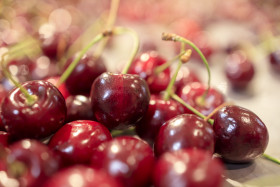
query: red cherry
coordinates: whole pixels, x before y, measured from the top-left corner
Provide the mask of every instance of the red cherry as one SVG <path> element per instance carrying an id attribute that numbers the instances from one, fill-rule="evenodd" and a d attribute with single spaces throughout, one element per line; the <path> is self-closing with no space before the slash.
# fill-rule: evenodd
<path id="1" fill-rule="evenodd" d="M 36 100 L 32 105 L 28 104 L 25 95 L 21 92 L 19 88 L 14 88 L 3 100 L 1 106 L 1 116 L 4 126 L 8 133 L 10 133 L 10 137 L 13 139 L 34 138 L 39 139 L 49 136 L 60 128 L 64 123 L 66 116 L 66 106 L 65 101 L 63 97 L 56 87 L 50 83 L 46 81 L 30 81 L 23 84 L 22 85 L 30 94 L 36 96 Z"/>
<path id="2" fill-rule="evenodd" d="M 274 70 L 280 72 L 280 50 L 277 50 L 275 51 L 271 53 L 270 52 L 269 58 L 271 66 Z"/>
<path id="3" fill-rule="evenodd" d="M 69 122 L 77 120 L 95 120 L 95 117 L 93 111 L 91 107 L 91 103 L 89 97 L 81 95 L 76 95 L 74 96 L 69 96 L 66 100 L 67 112 L 67 116 L 66 121 Z"/>
<path id="4" fill-rule="evenodd" d="M 52 175 L 60 168 L 60 162 L 58 158 L 47 146 L 36 140 L 30 140 L 27 139 L 16 142 L 9 147 L 10 151 L 7 156 L 7 168 L 11 168 L 7 172 L 8 176 L 16 178 L 19 182 L 21 186 L 36 187 L 40 186 L 45 181 Z"/>
<path id="5" fill-rule="evenodd" d="M 106 172 L 118 180 L 126 187 L 130 186 L 137 187 L 142 187 L 148 185 L 151 179 L 151 175 L 153 170 L 154 160 L 153 151 L 151 147 L 145 142 L 139 139 L 133 137 L 125 136 L 117 137 L 110 141 L 102 143 L 98 148 L 93 154 L 92 160 L 91 164 L 93 168 L 100 169 Z"/>
<path id="6" fill-rule="evenodd" d="M 3 131 L 0 131 L 0 150 L 2 145 L 2 147 L 7 147 L 8 145 L 8 133 Z"/>
<path id="7" fill-rule="evenodd" d="M 114 179 L 105 173 L 101 172 L 103 171 L 93 169 L 89 167 L 80 165 L 77 165 L 70 167 L 60 171 L 54 174 L 43 186 L 44 187 L 63 187 L 61 186 L 74 187 L 78 186 L 81 187 L 121 187 L 121 185 Z"/>
<path id="8" fill-rule="evenodd" d="M 239 163 L 251 161 L 262 154 L 265 150 L 267 146 L 269 137 L 267 129 L 265 125 L 258 116 L 251 111 L 241 107 L 234 105 L 226 106 L 221 109 L 216 113 L 213 127 L 215 134 L 215 152 L 221 155 L 226 161 Z"/>
<path id="9" fill-rule="evenodd" d="M 67 79 L 66 78 L 65 84 L 67 88 L 72 95 L 76 95 L 80 94 L 85 95 L 89 95 L 90 93 L 91 88 L 92 84 L 97 77 L 103 73 L 107 71 L 104 63 L 101 57 L 96 60 L 92 55 L 86 54 L 81 59 L 75 68 Z M 74 59 L 75 58 L 70 58 L 66 63 L 66 69 Z"/>
<path id="10" fill-rule="evenodd" d="M 188 84 L 194 82 L 201 82 L 199 78 L 198 77 L 198 76 L 194 71 L 190 69 L 186 66 L 182 66 L 179 71 L 176 78 L 175 87 L 178 92 L 182 87 L 183 87 Z"/>
<path id="11" fill-rule="evenodd" d="M 184 113 L 185 111 L 185 107 L 173 100 L 165 100 L 163 99 L 159 96 L 155 95 L 151 95 L 151 97 L 148 110 L 142 119 L 137 123 L 136 128 L 136 132 L 141 138 L 145 140 L 151 144 L 153 144 L 154 141 L 158 133 L 161 126 L 167 121 L 176 116 Z"/>
<path id="12" fill-rule="evenodd" d="M 205 187 L 222 187 L 224 182 L 222 175 L 224 174 L 224 168 L 221 162 L 216 159 L 212 159 L 212 155 L 207 152 L 202 150 L 190 149 L 183 149 L 172 152 L 167 152 L 162 155 L 157 162 L 154 171 L 153 179 L 153 183 L 155 187 L 172 187 L 176 186 Z"/>
<path id="13" fill-rule="evenodd" d="M 186 85 L 179 90 L 178 92 L 178 96 L 182 98 L 185 102 L 189 104 L 200 112 L 204 115 L 206 116 L 210 114 L 213 110 L 219 106 L 224 103 L 224 95 L 217 90 L 213 88 L 210 88 L 207 95 L 206 96 L 204 101 L 201 101 L 202 97 L 208 87 L 203 84 L 198 82 L 194 82 Z M 192 113 L 190 110 L 188 113 Z"/>
<path id="14" fill-rule="evenodd" d="M 182 149 L 190 148 L 194 148 L 206 150 L 212 153 L 214 152 L 214 132 L 210 124 L 206 122 L 202 119 L 195 115 L 191 114 L 183 114 L 175 117 L 171 119 L 161 126 L 160 130 L 156 139 L 154 147 L 155 153 L 158 157 L 159 156 L 168 151 L 174 151 Z"/>
<path id="15" fill-rule="evenodd" d="M 227 78 L 234 88 L 244 88 L 248 86 L 248 85 L 252 80 L 254 76 L 255 72 L 253 63 L 247 58 L 245 54 L 240 51 L 234 51 L 236 52 L 232 52 L 227 58 L 226 61 L 225 70 L 226 76 Z"/>
<path id="16" fill-rule="evenodd" d="M 110 129 L 121 128 L 125 128 L 130 125 L 132 125 L 139 121 L 144 115 L 148 109 L 149 102 L 150 98 L 150 94 L 148 86 L 145 80 L 144 80 L 137 75 L 127 74 L 115 74 L 107 72 L 99 76 L 94 82 L 92 86 L 91 93 L 90 97 L 92 106 L 96 119 Z"/>
<path id="17" fill-rule="evenodd" d="M 77 120 L 79 121 L 74 121 L 66 124 L 58 130 L 50 140 L 48 146 L 57 152 L 62 158 L 64 165 L 81 164 L 89 164 L 92 154 L 97 148 L 101 143 L 112 139 L 111 135 L 109 131 L 106 127 L 99 123 L 94 121 L 84 120 Z"/>
<path id="18" fill-rule="evenodd" d="M 166 89 L 170 81 L 170 68 L 168 68 L 158 74 L 157 76 L 155 72 L 154 72 L 156 68 L 157 67 L 165 63 L 167 61 L 166 60 L 159 56 L 157 52 L 153 51 L 149 51 L 151 52 L 146 52 L 142 54 L 135 60 L 133 62 L 129 70 L 128 71 L 129 74 L 137 74 L 142 78 L 146 80 L 152 93 L 158 93 Z"/>

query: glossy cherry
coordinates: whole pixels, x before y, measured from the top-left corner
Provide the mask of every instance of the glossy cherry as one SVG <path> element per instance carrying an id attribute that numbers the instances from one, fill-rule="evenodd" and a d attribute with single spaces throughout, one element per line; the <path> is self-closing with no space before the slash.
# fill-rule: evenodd
<path id="1" fill-rule="evenodd" d="M 13 139 L 34 138 L 39 139 L 49 136 L 58 130 L 64 123 L 66 116 L 66 106 L 64 98 L 56 87 L 50 83 L 46 81 L 30 81 L 21 85 L 27 90 L 28 90 L 29 94 L 35 96 L 35 101 L 31 104 L 28 103 L 25 95 L 21 92 L 19 88 L 14 88 L 3 100 L 1 106 L 1 116 L 4 126 L 8 133 L 10 133 L 10 137 Z"/>
<path id="2" fill-rule="evenodd" d="M 183 114 L 175 117 L 166 122 L 163 126 L 162 124 L 154 145 L 154 150 L 156 155 L 159 156 L 168 151 L 174 151 L 182 149 L 193 148 L 201 149 L 206 150 L 213 154 L 214 150 L 214 132 L 211 125 L 202 119 L 197 116 L 193 114 Z"/>
<path id="3" fill-rule="evenodd" d="M 44 187 L 60 187 L 64 186 L 71 187 L 78 187 L 76 186 L 83 187 L 121 187 L 121 185 L 114 179 L 110 176 L 103 172 L 99 170 L 96 170 L 86 166 L 79 165 L 75 165 L 75 166 L 70 167 L 60 171 L 53 175 L 43 186 Z"/>
<path id="4" fill-rule="evenodd" d="M 158 93 L 166 89 L 170 81 L 170 68 L 168 68 L 161 72 L 157 75 L 155 71 L 157 67 L 165 63 L 167 61 L 161 57 L 156 51 L 150 51 L 148 52 L 142 53 L 139 57 L 134 60 L 131 66 L 128 71 L 128 73 L 133 74 L 137 74 L 142 78 L 146 80 L 149 86 L 151 93 Z"/>
<path id="5" fill-rule="evenodd" d="M 176 91 L 178 91 L 183 87 L 188 84 L 194 82 L 201 82 L 197 74 L 192 70 L 186 66 L 182 66 L 179 71 L 177 75 L 175 85 Z"/>
<path id="6" fill-rule="evenodd" d="M 144 115 L 148 109 L 150 97 L 150 94 L 148 86 L 145 80 L 141 78 L 137 75 L 127 74 L 116 74 L 107 72 L 99 76 L 94 82 L 92 86 L 91 93 L 90 97 L 92 106 L 96 119 L 110 129 L 121 128 L 125 128 L 130 125 L 132 125 L 139 121 Z"/>
<path id="7" fill-rule="evenodd" d="M 145 140 L 151 144 L 153 144 L 154 141 L 157 135 L 160 128 L 165 122 L 178 115 L 185 113 L 185 107 L 173 100 L 164 100 L 161 96 L 155 95 L 151 95 L 151 97 L 148 110 L 142 119 L 137 123 L 136 128 L 136 132 L 141 138 Z"/>
<path id="8" fill-rule="evenodd" d="M 95 59 L 92 55 L 86 54 L 81 58 L 81 59 L 75 68 L 67 79 L 66 78 L 65 84 L 67 88 L 72 95 L 76 95 L 80 94 L 85 95 L 89 95 L 90 93 L 91 88 L 92 84 L 97 77 L 103 73 L 107 71 L 104 62 L 102 58 Z M 74 59 L 75 58 L 71 58 L 66 62 L 66 66 L 67 68 L 70 64 Z"/>
<path id="9" fill-rule="evenodd" d="M 91 103 L 89 97 L 82 95 L 77 95 L 73 96 L 69 96 L 66 100 L 67 112 L 66 122 L 69 122 L 77 120 L 95 120 L 95 117 L 93 111 L 91 107 Z"/>
<path id="10" fill-rule="evenodd" d="M 178 92 L 178 96 L 180 97 L 187 103 L 196 109 L 204 115 L 206 116 L 210 114 L 213 110 L 219 106 L 224 103 L 224 95 L 216 89 L 214 88 L 210 88 L 207 95 L 206 96 L 203 101 L 203 96 L 206 90 L 207 90 L 207 86 L 202 83 L 197 82 L 193 82 L 193 83 L 188 84 L 181 88 Z"/>
<path id="11" fill-rule="evenodd" d="M 142 140 L 133 137 L 127 136 L 123 136 L 121 137 L 117 137 L 110 141 L 102 143 L 98 148 L 93 154 L 91 165 L 93 168 L 100 169 L 104 171 L 118 180 L 126 187 L 142 187 L 148 185 L 150 182 L 154 164 L 154 157 L 152 148 L 148 144 Z"/>
<path id="12" fill-rule="evenodd" d="M 187 187 L 185 186 L 194 187 L 222 187 L 224 182 L 222 175 L 224 174 L 224 168 L 221 162 L 216 159 L 212 159 L 212 155 L 208 152 L 202 150 L 192 149 L 183 149 L 172 152 L 167 152 L 161 156 L 157 162 L 154 170 L 153 179 L 153 183 L 155 187 Z"/>
<path id="13" fill-rule="evenodd" d="M 6 159 L 7 165 L 8 170 L 6 171 L 8 176 L 16 178 L 21 186 L 34 187 L 40 186 L 45 181 L 52 175 L 60 168 L 60 160 L 47 146 L 36 140 L 30 140 L 27 139 L 16 142 L 9 147 L 10 149 Z"/>
<path id="14" fill-rule="evenodd" d="M 256 114 L 251 111 L 239 106 L 233 105 L 225 106 L 216 113 L 213 127 L 215 134 L 215 152 L 221 155 L 226 161 L 238 163 L 247 162 L 251 161 L 257 157 L 264 153 L 268 143 L 269 137 L 267 129 L 265 125 L 262 121 Z"/>
<path id="15" fill-rule="evenodd" d="M 275 71 L 280 72 L 280 50 L 277 50 L 275 51 L 271 53 L 270 52 L 269 59 L 271 66 Z"/>
<path id="16" fill-rule="evenodd" d="M 226 59 L 225 70 L 226 76 L 230 83 L 234 88 L 243 88 L 247 87 L 250 82 L 252 82 L 255 72 L 254 64 L 248 59 L 244 52 L 240 51 L 233 51 Z"/>
<path id="17" fill-rule="evenodd" d="M 48 146 L 61 156 L 63 161 L 64 165 L 83 164 L 89 164 L 92 155 L 95 150 L 101 143 L 112 139 L 111 135 L 109 131 L 106 127 L 99 123 L 94 121 L 86 120 L 79 120 L 77 121 L 73 121 L 66 124 L 58 130 L 50 140 Z"/>
<path id="18" fill-rule="evenodd" d="M 2 146 L 3 147 L 7 147 L 8 145 L 8 133 L 4 131 L 0 131 L 0 148 Z"/>
<path id="19" fill-rule="evenodd" d="M 58 88 L 58 89 L 65 99 L 66 99 L 71 95 L 66 87 L 65 83 L 62 83 Z M 45 78 L 47 79 L 43 79 L 51 83 L 56 86 L 60 79 L 60 76 L 52 76 L 50 77 Z"/>

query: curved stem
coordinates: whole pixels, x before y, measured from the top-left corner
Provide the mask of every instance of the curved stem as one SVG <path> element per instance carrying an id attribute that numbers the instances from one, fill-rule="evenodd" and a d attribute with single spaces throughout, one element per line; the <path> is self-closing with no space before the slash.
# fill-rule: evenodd
<path id="1" fill-rule="evenodd" d="M 183 105 L 190 110 L 195 114 L 203 119 L 207 118 L 206 117 L 206 116 L 201 113 L 190 105 L 188 104 L 182 99 L 177 95 L 175 94 L 171 94 L 171 97 L 175 100 Z M 208 119 L 208 122 L 212 125 L 214 124 L 214 120 L 212 119 Z"/>
<path id="2" fill-rule="evenodd" d="M 3 54 L 1 58 L 1 64 L 2 70 L 4 74 L 16 87 L 20 89 L 20 90 L 24 95 L 26 99 L 28 105 L 32 105 L 36 100 L 36 98 L 28 93 L 28 92 L 20 83 L 16 81 L 7 69 L 6 64 L 6 59 L 8 58 L 6 58 L 9 54 L 9 52 L 7 52 Z"/>
<path id="3" fill-rule="evenodd" d="M 206 67 L 208 75 L 208 78 L 207 89 L 204 94 L 203 97 L 204 99 L 206 95 L 207 95 L 210 88 L 211 76 L 211 74 L 208 62 L 205 57 L 201 51 L 195 44 L 188 40 L 182 37 L 175 34 L 165 33 L 164 34 L 163 32 L 162 37 L 163 40 L 179 42 L 184 43 L 189 45 L 198 53 Z"/>
<path id="4" fill-rule="evenodd" d="M 92 46 L 101 40 L 105 37 L 108 36 L 103 33 L 100 33 L 102 34 L 98 34 L 86 47 L 84 47 L 77 57 L 74 59 L 66 70 L 61 76 L 59 82 L 58 80 L 57 87 L 58 87 L 68 78 L 77 65 L 80 60 L 87 52 Z"/>
<path id="5" fill-rule="evenodd" d="M 263 153 L 262 157 L 263 156 L 265 158 L 278 164 L 280 164 L 280 160 L 273 157 L 267 154 Z"/>

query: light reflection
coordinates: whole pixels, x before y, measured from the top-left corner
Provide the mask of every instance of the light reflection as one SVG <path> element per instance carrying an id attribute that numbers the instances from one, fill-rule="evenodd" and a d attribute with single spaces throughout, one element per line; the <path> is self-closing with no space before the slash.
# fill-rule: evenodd
<path id="1" fill-rule="evenodd" d="M 173 167 L 175 172 L 179 174 L 183 174 L 187 169 L 187 165 L 183 162 L 181 161 L 177 161 L 175 162 Z"/>
<path id="2" fill-rule="evenodd" d="M 119 152 L 119 147 L 116 145 L 112 145 L 111 150 L 114 154 L 115 153 Z"/>
<path id="3" fill-rule="evenodd" d="M 22 145 L 25 149 L 29 149 L 31 146 L 31 142 L 28 140 L 24 140 L 23 142 L 22 140 Z"/>
<path id="4" fill-rule="evenodd" d="M 128 166 L 122 162 L 118 160 L 115 160 L 111 162 L 110 168 L 109 170 L 111 175 L 116 175 L 120 172 L 123 173 L 127 173 L 129 170 Z"/>
<path id="5" fill-rule="evenodd" d="M 73 187 L 80 187 L 84 186 L 84 182 L 83 177 L 79 174 L 72 174 L 69 178 L 69 184 Z"/>

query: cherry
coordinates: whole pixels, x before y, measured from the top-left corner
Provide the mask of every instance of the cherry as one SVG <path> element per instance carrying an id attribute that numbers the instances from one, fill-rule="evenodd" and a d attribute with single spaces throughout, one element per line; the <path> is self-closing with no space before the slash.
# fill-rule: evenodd
<path id="1" fill-rule="evenodd" d="M 205 121 L 197 116 L 192 114 L 183 114 L 175 117 L 169 120 L 161 126 L 157 137 L 155 141 L 154 147 L 155 155 L 159 156 L 168 151 L 175 151 L 180 149 L 191 148 L 203 149 L 208 151 L 212 153 L 214 152 L 214 132 L 210 124 Z"/>
<path id="2" fill-rule="evenodd" d="M 67 113 L 66 121 L 69 122 L 77 120 L 95 120 L 95 117 L 93 111 L 91 107 L 91 103 L 89 99 L 89 97 L 82 95 L 76 95 L 74 96 L 70 96 L 66 99 Z"/>
<path id="3" fill-rule="evenodd" d="M 96 60 L 92 55 L 86 54 L 82 56 L 82 57 L 77 65 L 68 78 L 66 79 L 65 84 L 67 88 L 72 95 L 76 95 L 80 94 L 85 95 L 89 95 L 91 88 L 93 82 L 98 76 L 107 71 L 104 63 L 102 58 L 100 57 Z M 68 67 L 71 62 L 72 62 L 74 58 L 70 58 L 66 63 L 66 67 Z"/>
<path id="4" fill-rule="evenodd" d="M 57 87 L 58 89 L 61 93 L 66 100 L 70 95 L 70 94 L 67 88 L 66 87 L 65 83 L 62 83 Z M 47 79 L 43 79 L 45 80 L 53 84 L 53 85 L 57 85 L 58 81 L 59 83 L 60 77 L 61 76 L 53 76 L 49 77 L 45 78 Z"/>
<path id="5" fill-rule="evenodd" d="M 226 59 L 225 72 L 227 78 L 234 88 L 243 88 L 247 87 L 250 82 L 251 82 L 253 78 L 255 73 L 255 69 L 253 64 L 246 56 L 242 51 L 233 51 Z"/>
<path id="6" fill-rule="evenodd" d="M 270 52 L 269 58 L 271 66 L 274 70 L 280 72 L 280 50 L 277 50 L 275 51 L 271 53 Z"/>
<path id="7" fill-rule="evenodd" d="M 221 155 L 221 157 L 227 161 L 235 163 L 242 163 L 251 161 L 262 154 L 265 150 L 267 146 L 269 137 L 267 129 L 265 125 L 257 115 L 251 111 L 242 107 L 234 105 L 225 106 L 216 113 L 213 127 L 215 134 L 215 152 Z"/>
<path id="8" fill-rule="evenodd" d="M 147 143 L 137 138 L 132 137 L 128 136 L 120 136 L 122 137 L 117 137 L 110 141 L 102 143 L 93 154 L 91 164 L 93 168 L 100 169 L 106 172 L 121 182 L 125 186 L 141 187 L 149 184 L 150 183 L 154 162 L 153 150 Z"/>
<path id="9" fill-rule="evenodd" d="M 156 164 L 153 175 L 153 183 L 155 187 L 174 187 L 172 186 L 181 187 L 187 186 L 196 187 L 222 187 L 224 181 L 222 176 L 224 173 L 224 168 L 221 162 L 216 159 L 212 159 L 212 155 L 207 152 L 202 150 L 190 149 L 183 149 L 175 151 L 164 153 L 159 159 Z"/>
<path id="10" fill-rule="evenodd" d="M 39 186 L 58 170 L 60 167 L 60 163 L 59 159 L 47 146 L 36 140 L 32 140 L 24 139 L 26 140 L 21 140 L 13 144 L 9 147 L 10 151 L 7 156 L 6 161 L 7 166 L 8 170 L 6 171 L 8 176 L 12 177 L 18 180 L 21 186 L 35 187 Z"/>
<path id="11" fill-rule="evenodd" d="M 64 123 L 66 116 L 66 106 L 65 101 L 63 97 L 56 87 L 50 83 L 46 81 L 30 81 L 23 84 L 22 83 L 22 87 L 26 89 L 30 95 L 31 98 L 27 99 L 25 94 L 19 88 L 15 88 L 9 92 L 9 93 L 3 100 L 1 106 L 1 117 L 5 128 L 10 135 L 12 139 L 34 138 L 39 139 L 44 138 L 50 135 L 59 129 Z"/>
<path id="12" fill-rule="evenodd" d="M 43 186 L 44 187 L 63 187 L 61 186 L 74 187 L 78 186 L 81 187 L 108 187 L 121 187 L 121 185 L 114 179 L 105 173 L 101 171 L 96 170 L 86 166 L 79 165 L 75 165 L 75 166 L 70 167 L 60 171 L 54 174 Z"/>
<path id="13" fill-rule="evenodd" d="M 137 75 L 127 74 L 116 74 L 107 72 L 97 77 L 92 86 L 90 97 L 92 106 L 96 119 L 110 129 L 123 128 L 127 127 L 128 125 L 132 125 L 139 121 L 144 115 L 148 109 L 150 97 L 150 94 L 148 86 L 145 80 L 141 78 Z"/>
<path id="14" fill-rule="evenodd" d="M 155 95 L 151 95 L 151 97 L 148 110 L 142 119 L 137 123 L 136 128 L 136 132 L 141 138 L 145 140 L 151 144 L 153 144 L 154 141 L 157 135 L 160 128 L 164 123 L 165 122 L 176 116 L 184 113 L 186 108 L 182 106 L 182 105 L 175 101 L 171 99 L 167 100 L 164 100 L 161 96 Z"/>
<path id="15" fill-rule="evenodd" d="M 224 95 L 217 90 L 213 88 L 209 89 L 207 94 L 204 99 L 204 95 L 206 92 L 207 88 L 208 87 L 203 84 L 198 82 L 195 82 L 188 84 L 181 88 L 178 92 L 178 96 L 184 100 L 187 103 L 196 109 L 204 115 L 209 115 L 213 110 L 219 106 L 224 103 Z"/>
<path id="16" fill-rule="evenodd" d="M 170 68 L 167 68 L 163 71 L 158 74 L 155 71 L 156 67 L 160 66 L 166 62 L 166 60 L 161 57 L 156 51 L 150 51 L 148 52 L 142 53 L 139 57 L 134 60 L 128 71 L 128 73 L 133 74 L 137 74 L 142 78 L 146 80 L 149 86 L 151 93 L 158 93 L 166 89 L 168 84 L 170 81 Z"/>
<path id="17" fill-rule="evenodd" d="M 50 140 L 48 146 L 57 152 L 62 158 L 64 165 L 81 164 L 90 164 L 90 159 L 93 153 L 101 143 L 112 139 L 111 135 L 109 131 L 106 127 L 99 123 L 94 121 L 86 120 L 79 120 L 77 121 L 73 121 L 66 124 L 58 130 Z"/>
<path id="18" fill-rule="evenodd" d="M 2 145 L 2 147 L 7 147 L 8 145 L 8 133 L 4 131 L 0 131 L 0 150 Z"/>
<path id="19" fill-rule="evenodd" d="M 177 92 L 179 90 L 186 85 L 193 82 L 201 82 L 197 74 L 192 70 L 186 66 L 182 66 L 180 69 L 176 78 L 175 87 Z"/>

